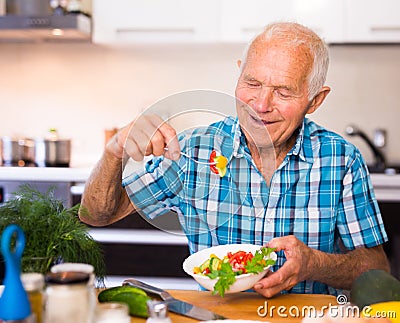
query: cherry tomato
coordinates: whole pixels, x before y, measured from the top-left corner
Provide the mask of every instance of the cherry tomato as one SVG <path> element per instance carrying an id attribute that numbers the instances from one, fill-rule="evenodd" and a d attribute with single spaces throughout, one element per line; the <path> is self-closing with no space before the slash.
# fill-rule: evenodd
<path id="1" fill-rule="evenodd" d="M 213 150 L 210 155 L 209 161 L 210 163 L 214 163 L 215 162 L 214 159 L 217 155 L 215 150 Z M 219 174 L 219 172 L 217 168 L 216 169 L 216 165 L 210 165 L 210 168 L 213 173 L 218 174 Z"/>

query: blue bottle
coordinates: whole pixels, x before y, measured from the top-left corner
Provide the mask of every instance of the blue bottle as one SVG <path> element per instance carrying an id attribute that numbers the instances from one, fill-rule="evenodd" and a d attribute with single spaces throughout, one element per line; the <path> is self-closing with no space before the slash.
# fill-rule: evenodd
<path id="1" fill-rule="evenodd" d="M 25 235 L 22 229 L 18 225 L 12 224 L 5 228 L 2 234 L 1 241 L 1 250 L 5 263 L 5 269 L 4 288 L 3 293 L 0 299 L 0 320 L 22 320 L 30 316 L 31 310 L 29 300 L 20 278 L 21 270 L 21 259 L 25 246 Z M 14 236 L 15 236 L 15 244 L 12 244 Z"/>

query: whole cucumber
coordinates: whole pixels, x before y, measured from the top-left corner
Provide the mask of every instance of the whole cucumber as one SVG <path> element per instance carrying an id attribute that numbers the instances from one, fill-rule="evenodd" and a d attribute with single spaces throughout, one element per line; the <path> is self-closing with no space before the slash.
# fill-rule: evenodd
<path id="1" fill-rule="evenodd" d="M 146 295 L 144 295 L 133 293 L 128 292 L 125 292 L 117 294 L 113 297 L 112 301 L 117 302 L 122 302 L 127 304 L 129 308 L 129 314 L 133 316 L 141 317 L 146 318 L 148 317 L 147 305 L 147 301 L 152 299 Z"/>
<path id="2" fill-rule="evenodd" d="M 114 287 L 101 291 L 98 295 L 98 299 L 100 303 L 107 302 L 121 302 L 127 304 L 129 308 L 129 315 L 136 316 L 146 318 L 148 317 L 147 306 L 147 301 L 152 299 L 147 296 L 146 292 L 138 288 L 127 285 L 124 286 L 120 286 Z"/>
<path id="3" fill-rule="evenodd" d="M 132 286 L 126 285 L 122 286 L 118 286 L 106 289 L 102 291 L 98 294 L 98 300 L 101 302 L 110 301 L 111 298 L 117 294 L 126 292 L 138 294 L 142 295 L 147 296 L 146 292 L 141 289 Z"/>

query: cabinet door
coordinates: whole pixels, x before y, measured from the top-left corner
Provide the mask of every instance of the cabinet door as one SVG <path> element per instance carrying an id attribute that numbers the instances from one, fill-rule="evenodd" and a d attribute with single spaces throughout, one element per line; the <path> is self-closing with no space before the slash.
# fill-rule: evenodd
<path id="1" fill-rule="evenodd" d="M 339 42 L 343 40 L 344 35 L 343 0 L 282 0 L 278 1 L 268 0 L 221 0 L 221 40 L 228 42 L 247 42 L 256 34 L 262 30 L 264 26 L 271 22 L 280 21 L 293 21 L 301 23 L 312 29 L 316 32 L 328 42 Z"/>
<path id="2" fill-rule="evenodd" d="M 144 0 L 116 0 L 112 1 L 104 0 L 94 0 L 93 5 L 93 41 L 96 43 L 153 43 L 182 42 L 214 42 L 217 28 L 218 6 L 218 2 L 214 0 Z"/>
<path id="3" fill-rule="evenodd" d="M 400 2 L 396 0 L 352 0 L 350 1 L 346 1 L 346 42 L 400 42 Z"/>

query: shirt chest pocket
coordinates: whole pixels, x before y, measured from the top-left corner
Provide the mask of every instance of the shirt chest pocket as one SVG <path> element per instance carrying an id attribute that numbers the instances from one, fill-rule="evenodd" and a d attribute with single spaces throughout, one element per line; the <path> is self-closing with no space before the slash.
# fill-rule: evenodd
<path id="1" fill-rule="evenodd" d="M 291 210 L 289 218 L 290 219 L 287 223 L 289 234 L 293 234 L 310 247 L 326 252 L 333 252 L 336 218 L 334 210 L 321 208 L 322 209 Z"/>

